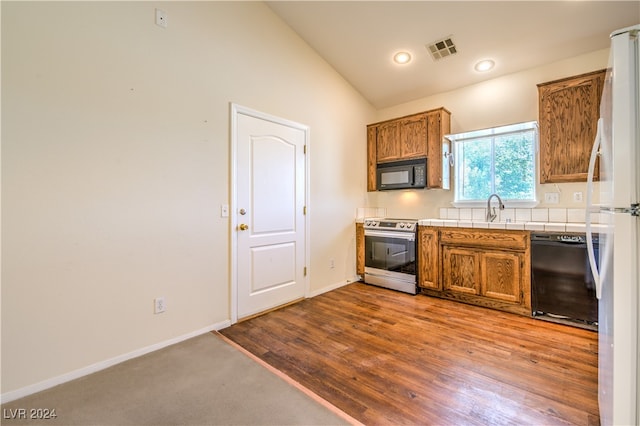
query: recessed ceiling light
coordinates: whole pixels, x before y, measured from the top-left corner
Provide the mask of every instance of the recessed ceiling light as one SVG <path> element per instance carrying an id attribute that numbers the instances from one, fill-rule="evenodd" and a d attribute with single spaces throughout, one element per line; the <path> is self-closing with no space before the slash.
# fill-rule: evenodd
<path id="1" fill-rule="evenodd" d="M 495 66 L 495 62 L 492 60 L 481 60 L 475 64 L 474 69 L 478 72 L 485 72 L 490 70 Z"/>
<path id="2" fill-rule="evenodd" d="M 394 55 L 393 60 L 398 64 L 405 64 L 410 62 L 411 60 L 411 55 L 407 52 L 399 52 Z"/>

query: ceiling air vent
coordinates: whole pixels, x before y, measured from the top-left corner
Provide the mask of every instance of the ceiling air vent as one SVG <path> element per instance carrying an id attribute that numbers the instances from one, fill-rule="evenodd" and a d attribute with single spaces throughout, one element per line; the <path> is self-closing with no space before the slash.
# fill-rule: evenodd
<path id="1" fill-rule="evenodd" d="M 443 39 L 439 40 L 427 45 L 427 49 L 431 55 L 434 60 L 439 60 L 446 57 L 457 53 L 457 49 L 453 42 L 451 36 Z"/>

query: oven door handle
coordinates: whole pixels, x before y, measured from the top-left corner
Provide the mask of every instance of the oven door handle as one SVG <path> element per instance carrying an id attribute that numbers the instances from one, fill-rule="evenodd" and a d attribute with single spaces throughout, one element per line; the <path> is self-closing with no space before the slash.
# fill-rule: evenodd
<path id="1" fill-rule="evenodd" d="M 385 231 L 365 230 L 365 239 L 367 236 L 376 237 L 389 237 L 402 239 L 410 241 L 414 241 L 416 237 L 414 232 L 401 232 Z"/>

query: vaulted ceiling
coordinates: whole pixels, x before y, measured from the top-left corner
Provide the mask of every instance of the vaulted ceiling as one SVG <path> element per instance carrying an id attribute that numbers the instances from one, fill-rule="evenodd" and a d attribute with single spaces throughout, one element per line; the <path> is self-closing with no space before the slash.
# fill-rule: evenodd
<path id="1" fill-rule="evenodd" d="M 527 69 L 609 47 L 609 34 L 614 30 L 640 23 L 640 1 L 396 1 L 267 1 L 268 6 L 289 25 L 368 100 L 377 108 L 384 108 Z M 434 61 L 426 45 L 449 37 L 455 46 L 455 53 Z M 474 66 L 480 59 L 492 59 L 496 66 L 490 71 L 480 73 L 474 70 Z M 403 65 L 394 64 L 392 57 L 398 50 L 410 53 L 413 61 Z"/>

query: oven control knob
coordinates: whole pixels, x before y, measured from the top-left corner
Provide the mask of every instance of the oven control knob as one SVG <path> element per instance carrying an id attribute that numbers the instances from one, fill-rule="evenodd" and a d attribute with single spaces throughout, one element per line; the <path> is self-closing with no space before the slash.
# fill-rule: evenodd
<path id="1" fill-rule="evenodd" d="M 405 226 L 405 224 L 403 223 L 399 223 L 399 227 L 402 228 L 406 227 Z"/>
<path id="2" fill-rule="evenodd" d="M 370 225 L 370 221 L 365 221 L 364 224 L 364 226 L 369 226 Z"/>

